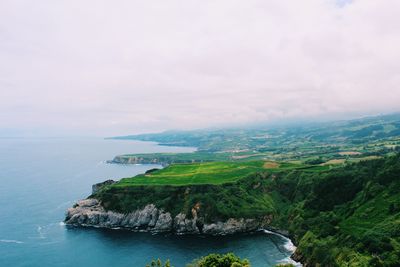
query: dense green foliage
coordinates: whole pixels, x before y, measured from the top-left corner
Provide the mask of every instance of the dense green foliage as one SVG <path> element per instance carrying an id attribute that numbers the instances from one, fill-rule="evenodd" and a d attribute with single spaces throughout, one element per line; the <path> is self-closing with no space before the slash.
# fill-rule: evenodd
<path id="1" fill-rule="evenodd" d="M 294 239 L 299 242 L 297 255 L 312 266 L 319 264 L 323 266 L 399 266 L 400 260 L 400 155 L 381 159 L 366 161 L 321 173 L 307 173 L 296 171 L 289 173 L 283 173 L 270 185 L 284 198 L 291 203 L 275 223 L 280 227 L 288 228 Z"/>
<path id="2" fill-rule="evenodd" d="M 194 261 L 193 263 L 188 265 L 190 267 L 250 267 L 250 262 L 246 259 L 240 259 L 239 257 L 232 253 L 229 253 L 225 254 L 211 254 Z"/>
<path id="3" fill-rule="evenodd" d="M 155 260 L 153 259 L 150 264 L 147 264 L 146 267 L 174 267 L 172 266 L 171 265 L 169 260 L 168 260 L 163 263 L 160 259 Z"/>
<path id="4" fill-rule="evenodd" d="M 183 212 L 191 217 L 191 210 L 195 205 L 200 206 L 198 211 L 199 215 L 207 221 L 215 221 L 224 220 L 232 217 L 235 218 L 245 217 L 250 218 L 260 218 L 266 215 L 276 213 L 271 195 L 264 193 L 270 180 L 265 173 L 256 173 L 245 179 L 241 179 L 233 183 L 219 184 L 204 184 L 180 186 L 160 185 L 111 186 L 109 186 L 98 192 L 95 197 L 101 200 L 105 208 L 122 212 L 127 212 L 143 207 L 147 204 L 151 203 L 170 212 L 174 215 Z"/>
<path id="5" fill-rule="evenodd" d="M 229 253 L 225 254 L 210 254 L 195 260 L 191 263 L 186 266 L 188 267 L 249 267 L 251 266 L 250 262 L 246 259 L 242 259 L 233 253 Z M 170 267 L 171 265 L 170 261 L 168 260 L 164 263 L 159 259 L 155 260 L 152 260 L 151 263 L 146 265 L 146 267 Z M 294 267 L 294 265 L 290 264 L 279 264 L 275 267 Z"/>

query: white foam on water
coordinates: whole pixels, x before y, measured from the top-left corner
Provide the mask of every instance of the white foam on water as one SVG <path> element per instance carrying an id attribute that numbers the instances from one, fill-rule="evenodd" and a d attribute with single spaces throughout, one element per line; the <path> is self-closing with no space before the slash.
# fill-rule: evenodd
<path id="1" fill-rule="evenodd" d="M 289 251 L 294 252 L 295 252 L 295 251 L 297 248 L 289 238 L 287 238 L 285 245 L 284 243 L 284 248 Z"/>
<path id="2" fill-rule="evenodd" d="M 15 240 L 1 239 L 0 238 L 0 242 L 5 243 L 10 243 L 21 244 L 25 243 L 23 241 Z"/>
<path id="3" fill-rule="evenodd" d="M 284 259 L 280 262 L 277 264 L 291 264 L 295 266 L 296 267 L 302 267 L 302 264 L 298 262 L 295 261 L 289 257 L 288 257 Z"/>
<path id="4" fill-rule="evenodd" d="M 281 234 L 264 229 L 263 232 L 269 234 L 271 234 L 279 236 L 285 240 L 285 244 L 283 246 L 285 249 L 286 250 L 292 253 L 294 253 L 297 247 L 296 247 L 290 239 L 285 236 Z M 279 262 L 282 263 L 288 263 L 292 264 L 296 267 L 302 267 L 302 264 L 291 259 L 290 256 Z"/>

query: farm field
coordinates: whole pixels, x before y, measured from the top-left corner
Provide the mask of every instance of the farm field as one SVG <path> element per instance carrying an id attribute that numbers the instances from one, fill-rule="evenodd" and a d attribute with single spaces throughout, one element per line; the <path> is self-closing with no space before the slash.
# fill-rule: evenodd
<path id="1" fill-rule="evenodd" d="M 203 184 L 220 184 L 234 182 L 240 179 L 258 171 L 264 170 L 264 161 L 251 161 L 249 162 L 213 162 L 201 163 L 179 164 L 174 164 L 167 167 L 147 174 L 143 174 L 130 178 L 123 179 L 115 186 L 144 185 L 180 185 Z"/>
<path id="2" fill-rule="evenodd" d="M 310 172 L 327 170 L 331 167 L 320 165 L 308 165 L 285 162 L 279 162 L 257 160 L 259 161 L 254 161 L 234 162 L 230 161 L 226 162 L 210 162 L 200 163 L 178 164 L 173 164 L 163 169 L 156 170 L 149 173 L 138 175 L 134 177 L 121 179 L 117 184 L 113 185 L 119 187 L 142 185 L 173 185 L 177 186 L 203 184 L 221 184 L 234 182 L 256 172 L 265 171 L 274 172 L 285 171 L 293 169 L 297 169 Z"/>

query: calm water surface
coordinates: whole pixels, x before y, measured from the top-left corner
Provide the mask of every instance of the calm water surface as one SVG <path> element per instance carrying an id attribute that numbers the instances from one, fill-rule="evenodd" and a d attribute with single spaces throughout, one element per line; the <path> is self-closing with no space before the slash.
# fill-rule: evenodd
<path id="1" fill-rule="evenodd" d="M 84 198 L 90 194 L 92 184 L 111 178 L 119 178 L 133 176 L 154 167 L 154 165 L 118 165 L 105 163 L 106 160 L 111 159 L 117 154 L 163 152 L 190 152 L 193 148 L 162 147 L 154 143 L 131 141 L 107 140 L 92 138 L 81 138 L 77 139 L 0 139 L 0 266 L 16 266 L 43 267 L 50 266 L 121 267 L 142 267 L 154 257 L 169 258 L 176 267 L 184 266 L 193 259 L 212 252 L 233 252 L 242 257 L 250 258 L 253 266 L 269 267 L 285 259 L 291 254 L 287 248 L 287 240 L 278 236 L 264 233 L 218 237 L 156 235 L 117 230 L 67 228 L 61 223 L 64 217 L 65 210 L 77 200 Z"/>

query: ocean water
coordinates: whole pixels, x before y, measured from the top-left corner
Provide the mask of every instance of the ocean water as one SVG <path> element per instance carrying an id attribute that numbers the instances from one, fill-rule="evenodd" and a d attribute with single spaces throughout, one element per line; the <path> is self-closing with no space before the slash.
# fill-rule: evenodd
<path id="1" fill-rule="evenodd" d="M 189 236 L 177 236 L 165 234 L 134 233 L 129 231 L 86 228 L 71 228 L 63 225 L 65 210 L 77 200 L 84 198 L 90 194 L 92 184 L 111 178 L 115 179 L 136 175 L 156 166 L 152 165 L 124 165 L 106 164 L 106 160 L 112 159 L 115 155 L 127 153 L 166 152 L 184 152 L 193 151 L 193 148 L 167 147 L 148 142 L 109 140 L 98 138 L 54 138 L 52 139 L 0 139 L 0 266 L 9 267 L 25 266 L 34 267 L 80 266 L 91 267 L 142 267 L 153 258 L 170 259 L 175 267 L 184 266 L 192 260 L 212 252 L 233 252 L 240 256 L 250 259 L 253 266 L 267 267 L 286 260 L 291 253 L 290 242 L 283 237 L 266 232 L 250 234 L 219 237 Z"/>

